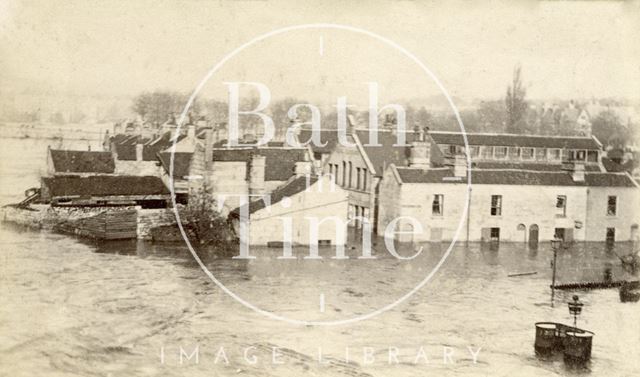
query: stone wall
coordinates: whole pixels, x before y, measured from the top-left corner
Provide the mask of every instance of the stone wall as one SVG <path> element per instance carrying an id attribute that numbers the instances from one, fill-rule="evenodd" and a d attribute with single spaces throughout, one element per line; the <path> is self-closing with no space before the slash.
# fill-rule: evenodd
<path id="1" fill-rule="evenodd" d="M 134 207 L 113 207 L 109 208 L 101 207 L 52 207 L 48 205 L 32 205 L 28 208 L 2 207 L 0 218 L 4 221 L 34 228 L 40 228 L 50 230 L 57 224 L 68 221 L 72 221 L 95 216 L 100 213 L 107 211 L 112 212 L 131 210 Z"/>
<path id="2" fill-rule="evenodd" d="M 176 218 L 173 209 L 142 209 L 138 208 L 138 225 L 137 227 L 138 239 L 151 240 L 152 238 L 152 229 L 156 227 L 176 224 Z"/>

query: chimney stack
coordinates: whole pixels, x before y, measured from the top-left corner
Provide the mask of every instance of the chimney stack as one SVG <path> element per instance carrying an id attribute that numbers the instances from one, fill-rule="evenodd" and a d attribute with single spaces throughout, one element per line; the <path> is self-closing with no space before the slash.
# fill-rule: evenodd
<path id="1" fill-rule="evenodd" d="M 585 168 L 584 163 L 579 162 L 575 162 L 573 166 L 573 168 L 571 172 L 572 178 L 574 182 L 584 182 L 585 180 Z"/>
<path id="2" fill-rule="evenodd" d="M 211 167 L 213 156 L 213 145 L 214 141 L 213 136 L 213 128 L 209 127 L 205 129 L 204 154 L 205 164 L 205 168 L 208 172 L 210 165 Z"/>
<path id="3" fill-rule="evenodd" d="M 454 164 L 453 168 L 455 177 L 466 177 L 467 175 L 467 162 L 464 156 L 458 155 L 457 154 L 454 158 Z"/>
<path id="4" fill-rule="evenodd" d="M 430 143 L 419 138 L 417 140 L 412 142 L 410 151 L 409 166 L 417 168 L 426 169 L 430 167 Z"/>
<path id="5" fill-rule="evenodd" d="M 303 161 L 297 161 L 295 164 L 295 172 L 294 172 L 296 177 L 309 176 L 312 174 L 313 168 L 313 163 L 309 158 L 308 154 L 304 152 L 304 157 Z"/>
<path id="6" fill-rule="evenodd" d="M 265 177 L 266 161 L 266 157 L 258 154 L 253 154 L 251 157 L 249 169 L 249 193 L 252 195 L 261 195 L 265 193 Z"/>
<path id="7" fill-rule="evenodd" d="M 192 124 L 189 124 L 187 127 L 187 137 L 189 141 L 191 144 L 195 144 L 196 138 L 196 126 Z"/>
<path id="8" fill-rule="evenodd" d="M 143 159 L 143 151 L 144 145 L 140 143 L 137 143 L 136 146 L 136 161 L 142 161 Z"/>

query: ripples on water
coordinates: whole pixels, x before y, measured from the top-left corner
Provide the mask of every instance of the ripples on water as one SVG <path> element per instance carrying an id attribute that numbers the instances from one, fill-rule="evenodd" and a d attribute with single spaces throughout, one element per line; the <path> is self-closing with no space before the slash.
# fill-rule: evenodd
<path id="1" fill-rule="evenodd" d="M 571 323 L 566 304 L 573 292 L 558 292 L 555 307 L 550 307 L 550 250 L 544 244 L 535 252 L 520 244 L 503 244 L 496 250 L 477 244 L 457 247 L 431 282 L 406 302 L 370 320 L 337 327 L 296 326 L 268 319 L 247 309 L 222 292 L 201 271 L 184 245 L 116 242 L 97 245 L 60 235 L 20 230 L 3 224 L 0 234 L 2 242 L 2 299 L 0 317 L 1 359 L 5 372 L 11 375 L 110 375 L 134 376 L 157 375 L 214 375 L 219 374 L 298 375 L 306 370 L 321 375 L 356 375 L 362 373 L 376 376 L 473 375 L 533 375 L 574 374 L 609 375 L 611 369 L 629 377 L 639 367 L 637 353 L 640 348 L 640 319 L 638 304 L 620 304 L 617 290 L 601 290 L 577 293 L 586 304 L 579 325 L 595 332 L 593 360 L 586 371 L 568 372 L 561 361 L 544 362 L 533 357 L 534 322 L 547 320 Z M 409 263 L 386 257 L 372 261 L 301 260 L 277 261 L 277 249 L 254 249 L 255 261 L 214 259 L 201 252 L 204 261 L 218 279 L 239 295 L 257 306 L 293 318 L 311 320 L 340 319 L 369 312 L 398 298 L 424 277 L 446 249 L 444 245 L 429 245 L 422 255 Z M 578 244 L 559 253 L 559 283 L 602 279 L 605 267 L 610 265 L 615 279 L 628 278 L 612 252 L 607 252 L 603 244 Z M 191 362 L 179 365 L 179 346 L 189 351 L 197 344 L 201 353 L 198 366 Z M 254 346 L 259 362 L 254 366 L 242 361 L 244 347 Z M 442 345 L 453 346 L 455 365 L 442 365 Z M 283 348 L 284 365 L 271 365 L 271 345 Z M 424 366 L 411 364 L 420 346 L 426 350 L 430 363 Z M 374 347 L 376 360 L 372 366 L 362 364 L 363 347 Z M 387 347 L 399 348 L 401 365 L 387 364 Z M 219 347 L 224 346 L 231 365 L 213 364 Z M 482 347 L 478 364 L 473 364 L 465 347 Z M 317 364 L 318 347 L 332 364 L 325 366 Z M 318 292 L 326 294 L 325 313 L 319 312 Z M 538 271 L 537 275 L 508 278 L 507 273 Z M 354 363 L 342 364 L 347 346 Z M 165 348 L 165 365 L 160 363 L 160 348 Z"/>
<path id="2" fill-rule="evenodd" d="M 498 249 L 478 244 L 458 245 L 431 282 L 404 303 L 374 318 L 353 324 L 333 327 L 296 326 L 271 320 L 250 310 L 229 297 L 207 278 L 183 244 L 152 244 L 134 241 L 95 244 L 61 235 L 28 231 L 0 224 L 0 375 L 21 376 L 185 376 L 245 375 L 278 376 L 320 375 L 375 376 L 535 376 L 552 375 L 635 376 L 640 368 L 640 303 L 619 303 L 617 289 L 578 292 L 585 306 L 578 325 L 595 332 L 592 361 L 585 370 L 569 371 L 560 360 L 545 362 L 534 358 L 534 321 L 572 322 L 566 304 L 574 292 L 557 292 L 555 307 L 550 307 L 551 251 L 548 244 L 541 244 L 537 251 L 520 244 L 500 244 Z M 374 261 L 353 260 L 277 260 L 277 249 L 251 249 L 257 259 L 250 261 L 215 259 L 202 250 L 203 261 L 217 278 L 238 295 L 261 308 L 292 318 L 306 320 L 335 320 L 365 314 L 394 301 L 422 280 L 446 251 L 447 245 L 428 245 L 421 256 L 409 262 L 396 260 L 383 253 Z M 24 189 L 37 184 L 46 151 L 46 142 L 0 140 L 1 201 L 18 199 Z M 558 253 L 558 283 L 603 279 L 605 268 L 610 267 L 615 280 L 629 278 L 612 252 L 625 253 L 631 247 L 622 243 L 609 251 L 601 244 L 577 244 Z M 199 365 L 192 361 L 179 362 L 179 346 L 189 352 L 199 345 Z M 243 348 L 254 346 L 259 363 L 251 365 L 243 360 Z M 453 346 L 455 365 L 442 365 L 443 346 Z M 271 346 L 280 347 L 285 365 L 271 364 Z M 388 347 L 398 347 L 401 363 L 388 365 Z M 425 349 L 430 364 L 411 364 L 421 346 Z M 363 347 L 374 347 L 374 365 L 363 364 Z M 230 365 L 214 362 L 220 346 L 224 346 Z M 483 347 L 475 365 L 465 347 Z M 509 273 L 535 271 L 535 275 L 508 278 Z M 325 295 L 325 312 L 319 310 L 319 293 Z M 317 362 L 319 347 L 322 351 L 326 366 Z M 343 363 L 347 346 L 353 362 Z M 165 364 L 160 363 L 160 348 L 165 347 Z M 414 251 L 401 249 L 404 256 Z"/>

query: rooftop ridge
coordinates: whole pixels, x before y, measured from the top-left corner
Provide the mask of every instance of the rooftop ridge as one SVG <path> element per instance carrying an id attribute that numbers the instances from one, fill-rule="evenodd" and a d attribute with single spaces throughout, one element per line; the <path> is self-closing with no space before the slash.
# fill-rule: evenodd
<path id="1" fill-rule="evenodd" d="M 570 139 L 578 139 L 593 140 L 593 137 L 585 136 L 573 136 L 551 135 L 531 135 L 525 134 L 503 133 L 498 133 L 468 132 L 448 131 L 444 131 L 430 130 L 429 133 L 441 134 L 460 135 L 472 135 L 495 136 L 509 136 L 520 137 L 543 138 Z"/>

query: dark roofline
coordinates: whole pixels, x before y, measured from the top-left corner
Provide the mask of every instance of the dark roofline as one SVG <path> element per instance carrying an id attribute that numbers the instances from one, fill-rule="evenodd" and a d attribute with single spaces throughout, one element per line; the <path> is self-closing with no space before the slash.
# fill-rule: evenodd
<path id="1" fill-rule="evenodd" d="M 587 187 L 618 187 L 639 188 L 640 186 L 628 173 L 594 172 L 585 172 L 585 181 L 573 181 L 571 174 L 567 172 L 514 169 L 471 169 L 471 185 L 507 185 L 540 186 Z M 401 184 L 467 184 L 467 176 L 461 177 L 455 177 L 451 168 L 439 168 L 425 169 L 393 166 Z"/>
<path id="2" fill-rule="evenodd" d="M 581 149 L 592 150 L 602 150 L 603 144 L 594 136 L 589 137 L 583 136 L 534 135 L 502 133 L 470 133 L 466 132 L 467 141 L 469 145 L 506 146 L 534 147 L 557 148 Z M 441 131 L 431 131 L 427 134 L 438 144 L 464 145 L 463 132 Z M 487 143 L 485 140 L 495 138 L 496 142 Z M 483 139 L 483 142 L 474 141 L 474 139 Z M 441 139 L 449 137 L 446 141 Z M 569 145 L 576 143 L 580 145 Z M 541 141 L 547 141 L 542 144 Z"/>

